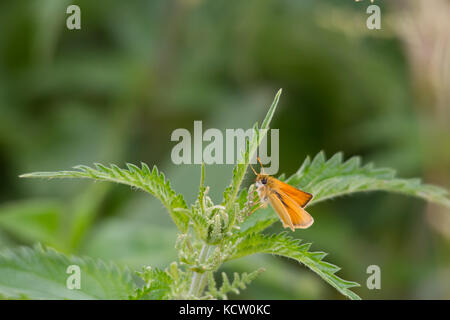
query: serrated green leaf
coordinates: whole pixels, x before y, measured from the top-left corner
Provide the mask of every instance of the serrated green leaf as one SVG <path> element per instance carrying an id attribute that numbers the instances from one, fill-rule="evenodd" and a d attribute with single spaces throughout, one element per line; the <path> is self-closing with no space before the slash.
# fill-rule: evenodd
<path id="1" fill-rule="evenodd" d="M 309 268 L 341 293 L 351 299 L 361 299 L 358 295 L 349 289 L 360 285 L 355 282 L 344 280 L 334 274 L 341 269 L 333 264 L 321 260 L 325 257 L 326 253 L 322 252 L 312 252 L 308 251 L 311 244 L 306 244 L 300 245 L 299 240 L 288 237 L 284 232 L 277 235 L 265 235 L 258 233 L 248 235 L 238 243 L 233 254 L 227 259 L 230 260 L 239 258 L 253 254 L 262 253 L 267 253 L 282 256 L 293 259 L 303 264 Z"/>
<path id="2" fill-rule="evenodd" d="M 338 153 L 326 161 L 324 152 L 320 152 L 310 164 L 304 164 L 298 172 L 286 180 L 286 182 L 305 191 L 312 193 L 314 197 L 310 204 L 314 204 L 332 198 L 357 192 L 380 191 L 384 191 L 401 193 L 418 197 L 450 207 L 450 200 L 447 196 L 448 192 L 444 189 L 434 186 L 421 183 L 420 179 L 406 179 L 396 178 L 395 174 L 395 170 L 388 168 L 374 168 L 373 164 L 362 166 L 360 157 L 352 157 L 344 163 L 342 153 Z"/>
<path id="3" fill-rule="evenodd" d="M 127 164 L 128 169 L 121 169 L 115 165 L 110 165 L 109 168 L 100 164 L 95 164 L 96 169 L 82 165 L 74 167 L 77 171 L 38 172 L 20 175 L 23 178 L 86 178 L 103 181 L 113 182 L 127 185 L 147 192 L 158 198 L 162 202 L 169 212 L 173 220 L 179 229 L 184 232 L 187 230 L 189 219 L 183 211 L 187 206 L 182 196 L 177 194 L 171 187 L 170 182 L 166 180 L 164 174 L 159 172 L 155 165 L 151 172 L 146 164 L 142 164 L 142 169 L 132 164 Z"/>
<path id="4" fill-rule="evenodd" d="M 307 157 L 297 172 L 286 180 L 287 183 L 302 190 L 313 194 L 314 196 L 308 206 L 330 199 L 341 196 L 348 195 L 360 192 L 383 191 L 405 194 L 450 207 L 450 201 L 447 190 L 433 185 L 422 184 L 420 179 L 406 179 L 396 178 L 394 170 L 389 168 L 376 168 L 371 164 L 361 166 L 361 161 L 360 157 L 353 157 L 343 163 L 343 153 L 337 153 L 327 161 L 323 151 L 316 155 L 312 161 Z M 245 228 L 252 228 L 257 225 L 263 226 L 266 221 L 266 227 L 277 221 L 276 214 L 271 210 L 259 210 L 253 214 L 244 221 Z M 263 230 L 259 227 L 259 231 Z"/>
<path id="5" fill-rule="evenodd" d="M 141 288 L 137 289 L 135 294 L 130 298 L 134 300 L 161 300 L 170 298 L 171 287 L 173 280 L 169 274 L 163 270 L 156 268 L 147 268 L 142 272 L 138 274 L 146 284 Z"/>
<path id="6" fill-rule="evenodd" d="M 208 273 L 208 290 L 207 294 L 215 298 L 225 299 L 224 300 L 228 299 L 228 294 L 231 292 L 238 294 L 240 293 L 240 289 L 244 289 L 260 274 L 265 271 L 264 267 L 250 273 L 244 272 L 240 274 L 236 272 L 233 273 L 234 278 L 231 284 L 226 273 L 222 271 L 222 284 L 219 290 L 216 287 L 216 283 L 212 273 Z"/>

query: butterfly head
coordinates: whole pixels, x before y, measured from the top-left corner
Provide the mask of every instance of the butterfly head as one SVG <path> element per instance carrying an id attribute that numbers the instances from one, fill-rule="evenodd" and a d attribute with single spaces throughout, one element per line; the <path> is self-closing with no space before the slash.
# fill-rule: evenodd
<path id="1" fill-rule="evenodd" d="M 261 174 L 257 174 L 255 183 L 257 188 L 265 186 L 266 187 L 268 183 L 269 179 L 269 175 L 260 173 Z"/>

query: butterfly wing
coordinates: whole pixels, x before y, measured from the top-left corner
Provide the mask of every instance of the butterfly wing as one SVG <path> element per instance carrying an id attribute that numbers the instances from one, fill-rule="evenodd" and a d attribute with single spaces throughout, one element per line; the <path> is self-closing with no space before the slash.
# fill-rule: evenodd
<path id="1" fill-rule="evenodd" d="M 305 192 L 294 187 L 277 179 L 273 178 L 271 179 L 273 179 L 271 184 L 272 184 L 271 188 L 277 191 L 280 191 L 293 200 L 302 208 L 304 208 L 309 202 L 313 197 L 313 195 L 309 193 Z"/>
<path id="2" fill-rule="evenodd" d="M 277 191 L 281 196 L 283 200 L 282 201 L 285 205 L 293 225 L 294 225 L 294 228 L 300 228 L 304 229 L 309 227 L 313 224 L 314 220 L 312 216 L 294 199 L 290 195 L 286 194 L 282 191 Z"/>
<path id="3" fill-rule="evenodd" d="M 277 191 L 273 190 L 269 196 L 269 199 L 276 212 L 277 212 L 281 219 L 285 228 L 289 226 L 293 232 L 297 228 L 305 229 L 309 227 L 313 224 L 314 220 L 312 216 L 301 207 L 297 202 L 282 191 Z"/>
<path id="4" fill-rule="evenodd" d="M 282 223 L 284 228 L 290 227 L 289 228 L 293 231 L 295 231 L 295 229 L 290 217 L 290 216 L 285 206 L 278 195 L 277 196 L 276 192 L 271 192 L 268 197 L 271 205 L 278 215 Z"/>

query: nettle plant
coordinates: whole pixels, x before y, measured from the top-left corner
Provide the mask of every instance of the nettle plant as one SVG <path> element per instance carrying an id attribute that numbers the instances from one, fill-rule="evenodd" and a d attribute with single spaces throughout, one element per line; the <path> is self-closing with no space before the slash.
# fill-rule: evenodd
<path id="1" fill-rule="evenodd" d="M 85 178 L 124 184 L 151 194 L 162 202 L 179 230 L 175 244 L 179 259 L 164 270 L 145 266 L 141 272 L 134 273 L 129 270 L 89 258 L 68 257 L 51 249 L 38 245 L 34 247 L 8 251 L 0 255 L 0 293 L 8 298 L 57 299 L 226 299 L 229 293 L 238 293 L 261 273 L 263 269 L 241 274 L 235 273 L 231 279 L 224 273 L 219 277 L 215 274 L 225 262 L 260 253 L 276 255 L 293 259 L 304 265 L 349 299 L 361 299 L 351 288 L 359 286 L 356 282 L 344 280 L 336 275 L 340 268 L 323 260 L 327 253 L 310 251 L 311 243 L 292 238 L 287 231 L 275 235 L 263 232 L 278 220 L 274 211 L 264 210 L 249 215 L 259 199 L 253 184 L 247 189 L 240 189 L 249 164 L 266 132 L 273 116 L 282 90 L 277 94 L 260 128 L 255 123 L 253 136 L 247 141 L 240 160 L 234 167 L 231 184 L 226 188 L 221 204 L 215 204 L 208 195 L 208 187 L 204 185 L 206 166 L 202 165 L 199 191 L 196 201 L 189 206 L 181 195 L 176 193 L 164 175 L 154 166 L 152 170 L 143 162 L 140 167 L 128 163 L 126 170 L 113 165 L 105 166 L 97 163 L 94 167 L 78 166 L 72 171 L 26 173 L 20 177 L 35 178 Z M 360 157 L 354 157 L 344 162 L 342 154 L 338 153 L 327 160 L 321 151 L 312 161 L 308 156 L 296 173 L 287 178 L 281 174 L 280 180 L 314 195 L 310 205 L 333 198 L 354 193 L 380 190 L 401 193 L 449 206 L 450 202 L 446 190 L 434 186 L 422 184 L 419 179 L 396 179 L 394 170 L 385 168 L 374 168 L 371 163 L 362 167 Z M 69 265 L 79 265 L 81 273 L 81 285 L 79 290 L 69 290 L 66 285 L 68 275 L 66 271 Z"/>

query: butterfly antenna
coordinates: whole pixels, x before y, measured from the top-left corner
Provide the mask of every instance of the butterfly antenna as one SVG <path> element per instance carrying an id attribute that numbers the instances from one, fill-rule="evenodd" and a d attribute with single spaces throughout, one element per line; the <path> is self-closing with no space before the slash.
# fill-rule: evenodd
<path id="1" fill-rule="evenodd" d="M 259 157 L 257 157 L 257 159 L 261 166 L 261 170 L 264 174 L 264 168 L 261 161 Z"/>
<path id="2" fill-rule="evenodd" d="M 257 173 L 251 164 L 250 165 L 250 166 L 253 171 L 255 175 L 259 175 Z"/>

